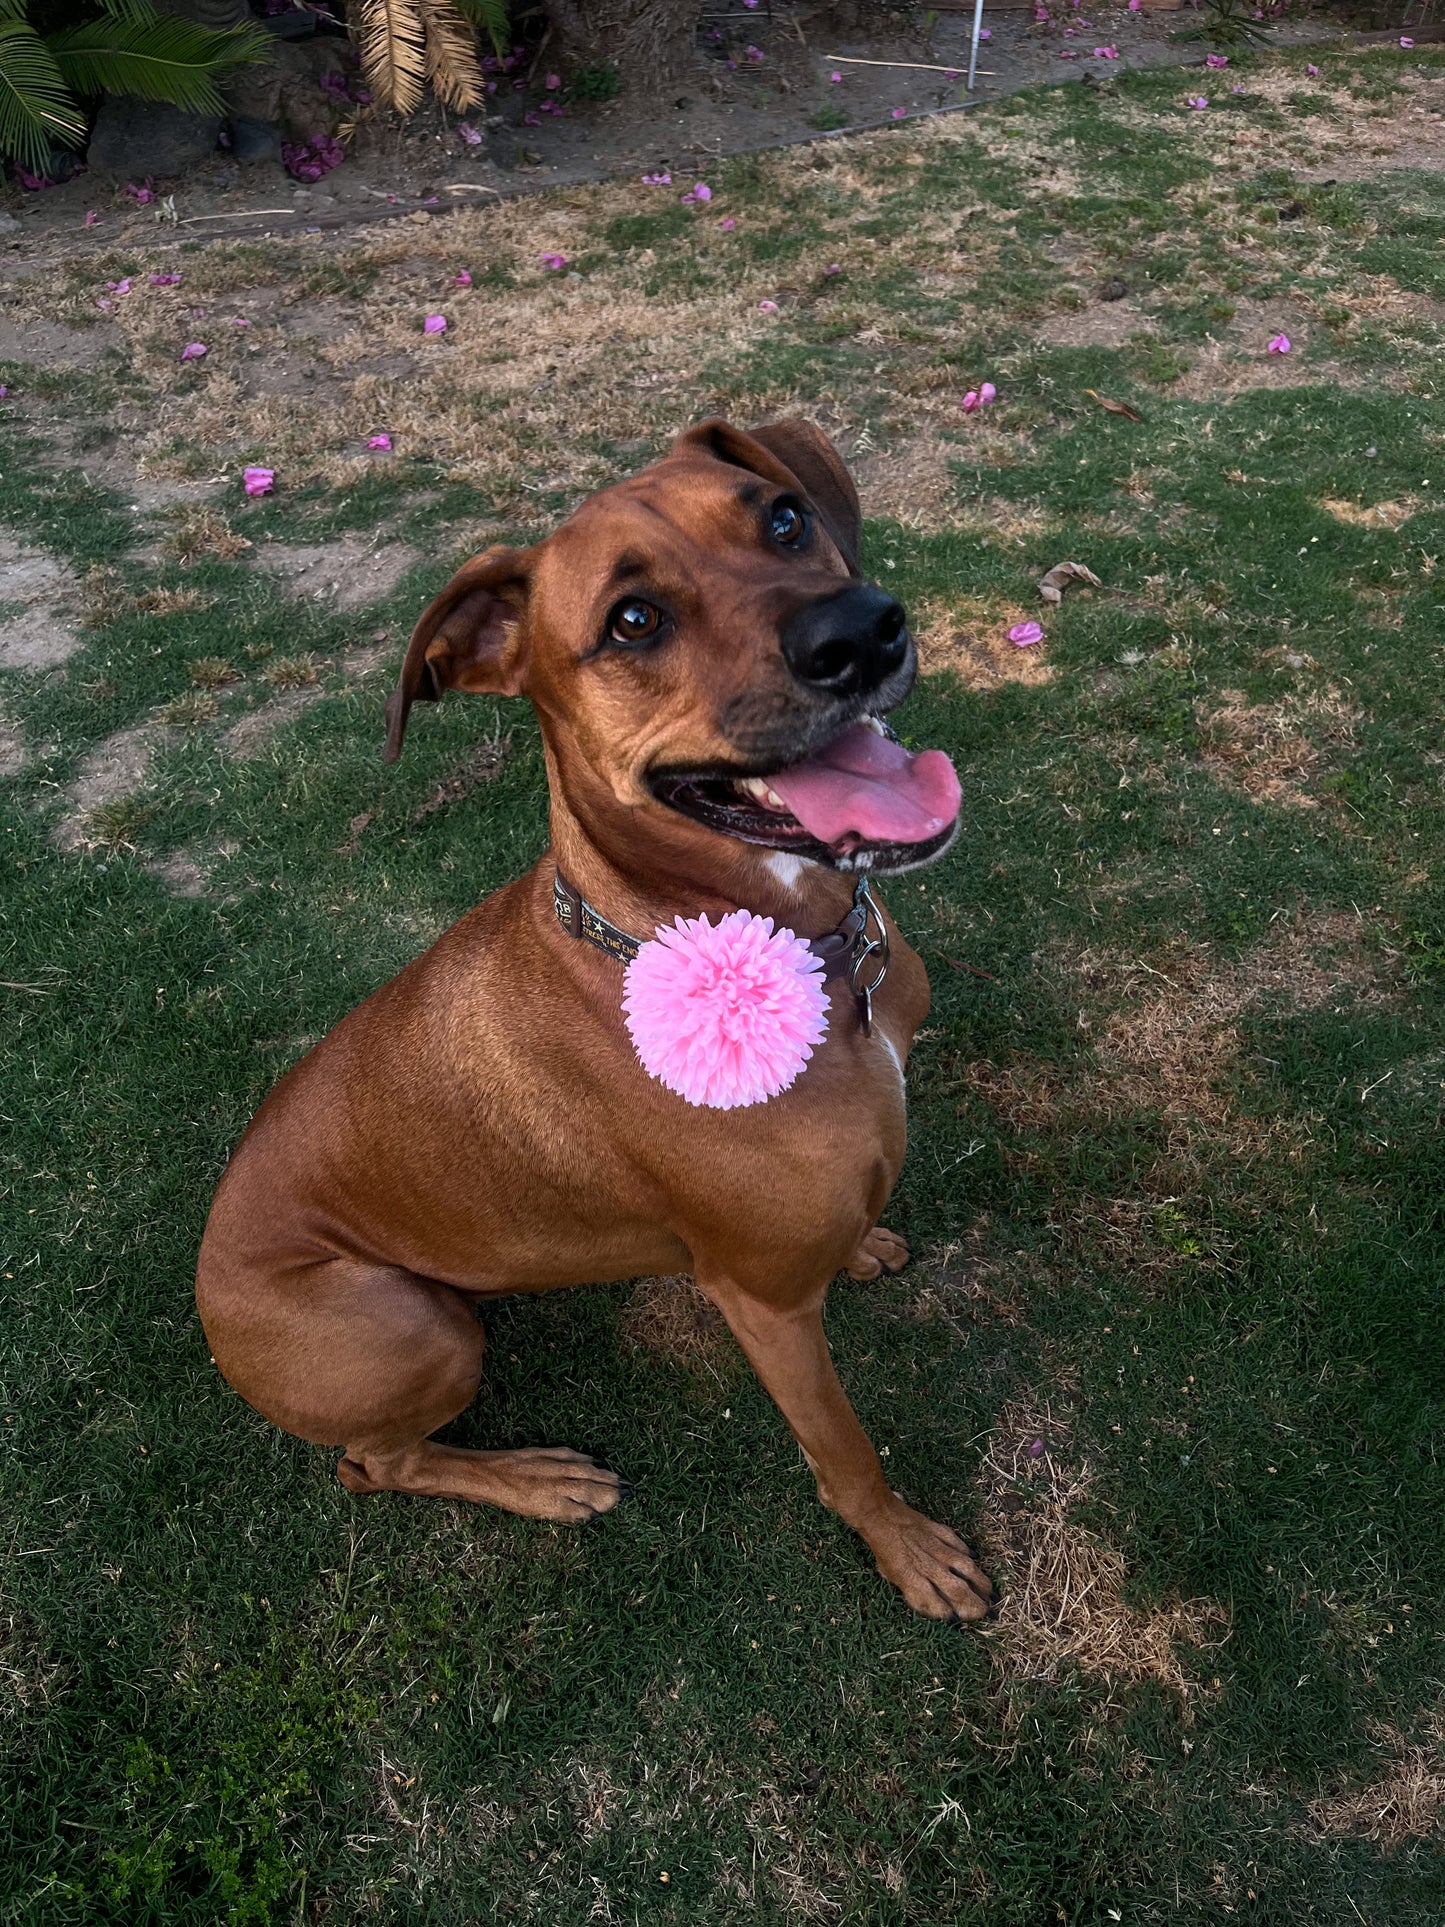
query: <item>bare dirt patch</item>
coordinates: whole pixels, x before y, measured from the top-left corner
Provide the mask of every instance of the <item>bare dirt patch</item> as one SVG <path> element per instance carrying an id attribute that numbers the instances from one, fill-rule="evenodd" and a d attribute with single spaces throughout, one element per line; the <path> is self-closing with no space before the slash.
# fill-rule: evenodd
<path id="1" fill-rule="evenodd" d="M 1140 313 L 1132 300 L 1127 297 L 1114 302 L 1094 304 L 1080 311 L 1065 312 L 1048 318 L 1035 329 L 1036 338 L 1049 345 L 1059 347 L 1122 347 L 1138 336 L 1149 336 L 1154 332 L 1149 319 Z"/>
<path id="2" fill-rule="evenodd" d="M 1333 1839 L 1365 1839 L 1389 1852 L 1413 1840 L 1428 1838 L 1445 1830 L 1445 1715 L 1438 1712 L 1427 1721 L 1424 1742 L 1409 1742 L 1390 1726 L 1377 1722 L 1372 1725 L 1372 1736 L 1391 1754 L 1380 1777 L 1364 1787 L 1343 1786 L 1311 1803 L 1309 1810 L 1310 1825 L 1318 1837 Z"/>
<path id="3" fill-rule="evenodd" d="M 19 774 L 29 761 L 29 751 L 20 724 L 0 710 L 0 778 L 8 778 Z"/>
<path id="4" fill-rule="evenodd" d="M 160 882 L 170 895 L 183 899 L 198 899 L 206 895 L 207 881 L 205 872 L 194 854 L 184 849 L 177 849 L 149 861 L 143 867 Z"/>
<path id="5" fill-rule="evenodd" d="M 1005 1407 L 982 1464 L 979 1542 L 1003 1598 L 996 1630 L 990 1636 L 993 1662 L 1006 1676 L 1048 1680 L 1071 1665 L 1111 1686 L 1151 1681 L 1174 1692 L 1187 1705 L 1202 1690 L 1179 1649 L 1216 1647 L 1228 1636 L 1229 1614 L 1221 1604 L 1207 1599 L 1169 1600 L 1152 1609 L 1127 1604 L 1123 1596 L 1129 1573 L 1125 1555 L 1096 1532 L 1071 1520 L 1070 1513 L 1092 1495 L 1094 1476 L 1087 1460 L 1074 1464 L 1071 1448 L 1072 1415 L 1066 1411 L 1014 1403 Z"/>
<path id="6" fill-rule="evenodd" d="M 248 760 L 261 752 L 274 733 L 284 724 L 326 693 L 318 682 L 288 690 L 241 717 L 223 732 L 219 745 L 223 755 L 233 760 Z"/>
<path id="7" fill-rule="evenodd" d="M 124 728 L 103 741 L 83 759 L 78 774 L 65 791 L 66 810 L 52 832 L 52 842 L 61 849 L 70 852 L 93 846 L 95 841 L 88 820 L 96 812 L 140 794 L 147 786 L 153 754 L 176 735 L 153 720 Z"/>
<path id="8" fill-rule="evenodd" d="M 14 531 L 0 530 L 0 600 L 26 602 L 52 596 L 70 587 L 73 579 L 70 570 L 48 553 L 29 544 Z"/>
<path id="9" fill-rule="evenodd" d="M 299 599 L 314 599 L 348 612 L 388 597 L 404 574 L 421 559 L 417 550 L 401 542 L 370 542 L 345 538 L 324 546 L 267 545 L 256 551 L 256 565 L 277 577 L 288 594 Z"/>
<path id="10" fill-rule="evenodd" d="M 45 670 L 59 666 L 82 647 L 82 639 L 47 606 L 37 605 L 0 624 L 0 668 L 29 671 Z"/>

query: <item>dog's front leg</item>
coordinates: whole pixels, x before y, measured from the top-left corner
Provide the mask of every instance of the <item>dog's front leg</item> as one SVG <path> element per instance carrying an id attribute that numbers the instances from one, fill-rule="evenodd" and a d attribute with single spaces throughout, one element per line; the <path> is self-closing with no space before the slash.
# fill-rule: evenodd
<path id="1" fill-rule="evenodd" d="M 891 1581 L 915 1610 L 930 1617 L 958 1621 L 983 1619 L 990 1606 L 994 1590 L 961 1538 L 910 1507 L 887 1485 L 876 1450 L 862 1427 L 836 1375 L 822 1322 L 823 1289 L 781 1309 L 698 1265 L 697 1283 L 722 1313 L 761 1381 L 785 1417 L 814 1473 L 820 1499 L 865 1538 L 884 1577 Z"/>

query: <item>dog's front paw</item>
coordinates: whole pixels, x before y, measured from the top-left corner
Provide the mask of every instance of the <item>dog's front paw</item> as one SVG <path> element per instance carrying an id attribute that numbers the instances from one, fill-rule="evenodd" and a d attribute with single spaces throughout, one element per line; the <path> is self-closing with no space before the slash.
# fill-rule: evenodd
<path id="1" fill-rule="evenodd" d="M 910 1261 L 910 1250 L 905 1241 L 895 1233 L 880 1226 L 873 1226 L 860 1240 L 845 1269 L 853 1279 L 870 1280 L 881 1275 L 892 1275 L 902 1270 Z"/>
<path id="2" fill-rule="evenodd" d="M 879 1572 L 898 1588 L 911 1608 L 925 1616 L 955 1623 L 982 1620 L 994 1606 L 994 1587 L 970 1554 L 969 1548 L 951 1529 L 927 1518 L 895 1497 L 892 1508 L 860 1528 L 876 1558 Z"/>

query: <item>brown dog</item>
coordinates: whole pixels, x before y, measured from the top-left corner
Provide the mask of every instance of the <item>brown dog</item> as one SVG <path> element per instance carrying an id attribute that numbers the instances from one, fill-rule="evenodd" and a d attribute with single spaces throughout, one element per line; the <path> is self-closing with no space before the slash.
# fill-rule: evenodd
<path id="1" fill-rule="evenodd" d="M 832 1369 L 821 1314 L 828 1283 L 841 1267 L 863 1279 L 906 1262 L 903 1242 L 877 1225 L 905 1153 L 904 1058 L 929 1002 L 923 966 L 854 881 L 937 855 L 955 830 L 958 784 L 937 751 L 913 758 L 875 724 L 912 686 L 917 660 L 901 606 L 858 577 L 859 499 L 834 447 L 805 421 L 783 421 L 746 434 L 716 421 L 689 432 L 651 469 L 596 496 L 532 550 L 491 549 L 468 564 L 420 619 L 389 709 L 388 759 L 398 754 L 412 702 L 453 689 L 529 695 L 540 717 L 551 792 L 551 848 L 532 872 L 490 897 L 346 1019 L 271 1092 L 220 1183 L 200 1255 L 197 1293 L 204 1329 L 221 1372 L 257 1410 L 302 1439 L 345 1447 L 338 1475 L 351 1492 L 403 1491 L 487 1502 L 525 1515 L 580 1522 L 611 1509 L 625 1488 L 613 1472 L 570 1450 L 464 1451 L 430 1441 L 477 1393 L 485 1341 L 476 1306 L 488 1296 L 686 1270 L 720 1310 L 814 1469 L 820 1499 L 858 1531 L 913 1608 L 935 1618 L 980 1619 L 993 1591 L 961 1540 L 893 1493 Z M 743 906 L 814 940 L 828 970 L 829 1032 L 791 1089 L 729 1112 L 692 1105 L 643 1071 L 624 1025 L 621 955 L 677 916 L 721 915 Z"/>

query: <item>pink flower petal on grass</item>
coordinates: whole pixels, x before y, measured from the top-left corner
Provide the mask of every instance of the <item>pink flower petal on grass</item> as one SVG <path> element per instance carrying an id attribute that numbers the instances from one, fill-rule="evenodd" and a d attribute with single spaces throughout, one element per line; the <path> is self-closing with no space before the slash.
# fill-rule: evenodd
<path id="1" fill-rule="evenodd" d="M 1288 355 L 1292 350 L 1292 344 L 1287 334 L 1281 332 L 1272 337 L 1267 344 L 1266 352 L 1272 354 Z"/>
<path id="2" fill-rule="evenodd" d="M 645 174 L 640 178 L 643 185 L 672 185 L 672 178 L 669 171 L 662 169 L 650 174 Z"/>
<path id="3" fill-rule="evenodd" d="M 452 285 L 465 288 L 472 287 L 472 277 L 468 271 L 462 270 L 452 277 Z"/>
<path id="4" fill-rule="evenodd" d="M 169 272 L 167 273 L 151 273 L 148 278 L 149 284 L 154 287 L 165 287 L 179 285 L 183 276 L 178 272 Z"/>
<path id="5" fill-rule="evenodd" d="M 1187 105 L 1194 110 L 1202 110 L 1207 109 L 1209 102 L 1207 96 L 1197 95 L 1187 96 Z"/>
<path id="6" fill-rule="evenodd" d="M 1117 47 L 1109 44 L 1109 46 L 1094 47 L 1094 57 L 1109 60 L 1115 60 L 1119 58 Z"/>
<path id="7" fill-rule="evenodd" d="M 823 271 L 825 277 L 832 277 L 836 276 L 842 272 L 842 266 L 839 262 L 826 265 Z"/>
<path id="8" fill-rule="evenodd" d="M 902 106 L 895 106 L 891 111 L 891 118 L 895 120 L 900 120 L 906 117 L 907 109 Z"/>
<path id="9" fill-rule="evenodd" d="M 389 434 L 383 432 L 372 435 L 368 440 L 367 445 L 369 450 L 388 452 L 392 450 L 392 440 Z"/>
<path id="10" fill-rule="evenodd" d="M 707 204 L 711 202 L 712 196 L 712 190 L 705 183 L 697 182 L 691 190 L 682 197 L 685 204 Z"/>
<path id="11" fill-rule="evenodd" d="M 460 138 L 467 144 L 471 146 L 476 146 L 483 143 L 484 137 L 480 130 L 476 129 L 466 121 L 458 122 L 457 131 Z"/>
<path id="12" fill-rule="evenodd" d="M 746 60 L 751 64 L 761 64 L 765 58 L 763 51 L 749 44 L 744 51 Z"/>
<path id="13" fill-rule="evenodd" d="M 1015 625 L 1007 631 L 1007 640 L 1019 647 L 1030 646 L 1040 641 L 1043 635 L 1041 625 L 1036 621 L 1029 620 Z"/>
<path id="14" fill-rule="evenodd" d="M 1227 55 L 1215 53 L 1208 53 L 1205 58 L 1206 67 L 1217 70 L 1226 68 L 1229 64 L 1229 59 Z"/>
<path id="15" fill-rule="evenodd" d="M 131 277 L 126 277 L 118 281 L 107 281 L 106 285 L 108 289 L 121 296 L 127 295 L 131 289 Z"/>
<path id="16" fill-rule="evenodd" d="M 778 302 L 765 298 L 758 303 L 758 311 L 765 314 L 775 314 L 779 312 Z"/>
<path id="17" fill-rule="evenodd" d="M 425 317 L 423 333 L 428 336 L 437 336 L 446 332 L 448 325 L 446 318 L 439 314 L 432 314 Z"/>
<path id="18" fill-rule="evenodd" d="M 260 497 L 270 492 L 274 484 L 274 470 L 261 466 L 247 466 L 242 474 L 245 492 L 248 497 Z"/>
<path id="19" fill-rule="evenodd" d="M 722 219 L 718 224 L 721 231 L 729 232 L 735 229 L 736 225 L 736 218 L 729 216 Z"/>
<path id="20" fill-rule="evenodd" d="M 99 217 L 95 210 L 87 210 L 84 220 L 85 227 L 93 227 L 98 223 Z"/>
<path id="21" fill-rule="evenodd" d="M 1408 50 L 1414 48 L 1415 42 L 1413 38 L 1405 36 L 1401 36 L 1398 43 L 1401 48 Z"/>
<path id="22" fill-rule="evenodd" d="M 1305 72 L 1309 77 L 1317 76 L 1319 72 L 1318 66 L 1313 64 L 1307 64 Z"/>
<path id="23" fill-rule="evenodd" d="M 555 252 L 544 252 L 541 257 L 543 267 L 548 271 L 559 272 L 566 269 L 569 261 L 565 255 Z"/>
<path id="24" fill-rule="evenodd" d="M 831 71 L 829 77 L 831 83 L 841 83 L 843 79 L 843 75 L 838 71 Z"/>
<path id="25" fill-rule="evenodd" d="M 184 346 L 179 358 L 183 363 L 200 359 L 205 356 L 208 351 L 205 344 L 193 342 Z"/>
<path id="26" fill-rule="evenodd" d="M 547 92 L 556 92 L 561 86 L 561 77 L 554 72 L 546 76 L 544 84 Z"/>

